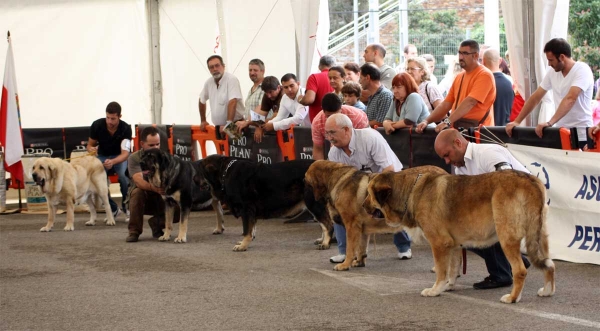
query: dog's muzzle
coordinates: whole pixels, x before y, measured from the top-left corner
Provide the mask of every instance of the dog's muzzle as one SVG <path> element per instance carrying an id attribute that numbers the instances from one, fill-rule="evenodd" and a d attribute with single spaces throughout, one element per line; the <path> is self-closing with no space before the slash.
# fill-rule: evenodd
<path id="1" fill-rule="evenodd" d="M 39 178 L 37 174 L 38 173 L 32 173 L 32 177 L 35 183 L 40 186 L 43 187 L 45 183 L 45 179 L 43 178 Z"/>

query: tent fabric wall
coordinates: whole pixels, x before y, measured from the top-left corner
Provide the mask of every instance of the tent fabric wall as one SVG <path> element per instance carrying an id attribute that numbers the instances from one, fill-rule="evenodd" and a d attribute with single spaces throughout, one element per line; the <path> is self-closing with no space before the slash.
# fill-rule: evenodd
<path id="1" fill-rule="evenodd" d="M 311 73 L 318 72 L 318 64 L 321 56 L 327 54 L 328 48 L 329 26 L 330 25 L 329 18 L 328 1 L 310 0 L 291 0 L 294 15 L 295 31 L 297 41 L 299 56 L 299 62 L 297 76 L 304 86 L 308 78 Z"/>
<path id="2" fill-rule="evenodd" d="M 272 75 L 280 79 L 284 74 L 296 71 L 296 53 L 294 32 L 295 26 L 289 18 L 293 16 L 290 0 L 265 0 L 257 3 L 241 0 L 233 0 L 219 1 L 225 14 L 225 29 L 225 38 L 216 40 L 219 35 L 217 5 L 214 0 L 193 1 L 189 0 L 161 0 L 160 5 L 161 45 L 161 62 L 163 77 L 163 123 L 199 124 L 198 99 L 204 83 L 210 76 L 205 60 L 216 52 L 225 56 L 226 71 L 232 73 L 239 79 L 244 97 L 253 84 L 248 76 L 248 62 L 254 58 L 259 58 L 265 63 L 266 69 L 265 75 Z M 210 105 L 207 111 L 207 117 L 210 122 Z"/>
<path id="3" fill-rule="evenodd" d="M 548 68 L 547 60 L 543 51 L 544 46 L 550 39 L 558 37 L 567 38 L 569 4 L 569 0 L 534 0 L 534 21 L 533 26 L 535 38 L 535 49 L 529 51 L 535 58 L 535 78 L 539 86 Z M 504 16 L 508 47 L 510 54 L 511 73 L 520 94 L 525 96 L 525 79 L 524 74 L 529 63 L 529 54 L 525 54 L 525 49 L 523 33 L 523 17 L 526 13 L 525 9 L 526 3 L 522 1 L 501 0 L 502 9 L 504 13 L 512 13 Z M 551 93 L 547 93 L 542 100 L 539 115 L 535 124 L 548 121 L 555 112 L 555 106 Z"/>
<path id="4" fill-rule="evenodd" d="M 90 125 L 93 120 L 105 116 L 105 106 L 112 101 L 118 101 L 123 109 L 123 119 L 129 123 L 150 121 L 150 75 L 148 49 L 148 27 L 144 0 L 123 0 L 115 1 L 89 0 L 85 1 L 53 0 L 2 0 L 0 4 L 0 64 L 5 62 L 6 31 L 10 29 L 13 46 L 19 93 L 22 126 L 26 128 L 39 127 L 61 127 Z M 0 70 L 0 78 L 4 70 L 3 66 Z"/>

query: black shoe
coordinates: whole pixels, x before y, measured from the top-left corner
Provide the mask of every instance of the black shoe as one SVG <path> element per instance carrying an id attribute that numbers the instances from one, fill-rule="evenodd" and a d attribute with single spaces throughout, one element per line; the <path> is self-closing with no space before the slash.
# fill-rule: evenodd
<path id="1" fill-rule="evenodd" d="M 483 281 L 473 284 L 473 288 L 483 290 L 511 286 L 513 284 L 512 280 L 506 281 L 496 281 L 491 279 L 491 277 L 486 277 Z"/>
<path id="2" fill-rule="evenodd" d="M 159 218 L 155 217 L 151 217 L 148 221 L 148 223 L 152 231 L 152 234 L 153 238 L 158 238 L 164 235 L 164 233 L 162 229 L 160 227 L 160 222 Z"/>
<path id="3" fill-rule="evenodd" d="M 137 242 L 139 237 L 139 235 L 134 233 L 130 233 L 128 237 L 126 238 L 126 242 Z"/>
<path id="4" fill-rule="evenodd" d="M 525 267 L 527 270 L 530 266 L 531 265 L 529 261 L 526 257 L 522 256 L 522 259 Z"/>

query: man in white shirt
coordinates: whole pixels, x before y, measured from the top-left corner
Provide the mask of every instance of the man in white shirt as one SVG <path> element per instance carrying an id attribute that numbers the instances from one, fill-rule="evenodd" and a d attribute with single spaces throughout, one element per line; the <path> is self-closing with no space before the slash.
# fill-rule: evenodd
<path id="1" fill-rule="evenodd" d="M 297 81 L 297 77 L 292 73 L 288 73 L 281 78 L 281 84 L 284 94 L 281 100 L 278 113 L 276 117 L 266 123 L 262 127 L 264 131 L 272 131 L 287 130 L 293 125 L 310 127 L 311 124 L 308 116 L 308 108 L 297 101 L 297 95 L 304 95 L 303 91 Z"/>
<path id="2" fill-rule="evenodd" d="M 370 128 L 354 129 L 352 122 L 346 114 L 337 113 L 328 117 L 325 124 L 325 137 L 331 142 L 331 148 L 328 155 L 328 160 L 349 165 L 361 171 L 376 173 L 391 171 L 402 171 L 403 165 L 380 133 Z M 402 260 L 412 259 L 411 242 L 405 231 L 394 234 L 393 241 L 399 252 L 397 257 Z M 345 260 L 346 231 L 342 225 L 334 223 L 334 229 L 338 243 L 339 254 L 330 258 L 330 262 L 339 263 Z"/>
<path id="3" fill-rule="evenodd" d="M 507 149 L 502 146 L 494 144 L 477 144 L 469 143 L 457 129 L 447 129 L 440 132 L 435 141 L 434 147 L 436 152 L 446 163 L 454 165 L 454 173 L 458 175 L 477 175 L 497 171 L 512 169 L 530 173 L 519 161 L 514 158 Z M 469 249 L 484 259 L 490 275 L 480 282 L 473 284 L 474 289 L 489 289 L 508 286 L 512 286 L 512 274 L 510 264 L 506 258 L 499 242 L 487 248 Z M 523 257 L 525 266 L 529 267 L 530 263 Z"/>
<path id="4" fill-rule="evenodd" d="M 591 101 L 593 90 L 593 74 L 589 66 L 582 62 L 576 62 L 571 57 L 571 46 L 562 38 L 554 38 L 545 45 L 544 50 L 550 67 L 547 72 L 541 84 L 526 102 L 514 122 L 506 124 L 506 133 L 511 137 L 513 128 L 522 122 L 540 102 L 543 97 L 549 90 L 553 91 L 554 102 L 557 106 L 555 113 L 548 122 L 538 124 L 535 129 L 536 134 L 541 138 L 543 134 L 543 128 L 554 126 L 570 128 L 578 126 L 578 134 L 580 145 L 585 145 L 586 135 L 584 127 L 589 127 L 593 125 L 592 116 Z"/>
<path id="5" fill-rule="evenodd" d="M 232 74 L 225 72 L 225 65 L 221 56 L 217 55 L 211 55 L 207 61 L 208 67 L 212 76 L 206 81 L 200 94 L 199 109 L 201 121 L 200 126 L 201 131 L 206 131 L 205 128 L 208 123 L 206 117 L 206 103 L 210 99 L 210 106 L 211 120 L 213 125 L 224 126 L 243 118 L 244 110 L 244 106 L 240 84 L 238 79 Z"/>

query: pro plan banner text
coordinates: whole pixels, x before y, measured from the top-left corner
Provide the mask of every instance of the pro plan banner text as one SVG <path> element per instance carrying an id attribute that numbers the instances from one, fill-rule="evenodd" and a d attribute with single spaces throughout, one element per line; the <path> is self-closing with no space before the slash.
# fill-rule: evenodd
<path id="1" fill-rule="evenodd" d="M 509 144 L 508 148 L 515 157 L 545 184 L 547 191 L 547 197 L 549 208 L 547 220 L 551 258 L 574 262 L 600 264 L 600 153 L 592 153 L 560 150 Z"/>

